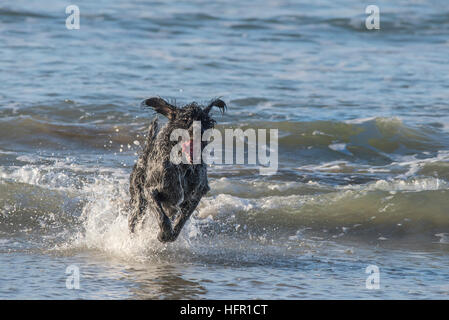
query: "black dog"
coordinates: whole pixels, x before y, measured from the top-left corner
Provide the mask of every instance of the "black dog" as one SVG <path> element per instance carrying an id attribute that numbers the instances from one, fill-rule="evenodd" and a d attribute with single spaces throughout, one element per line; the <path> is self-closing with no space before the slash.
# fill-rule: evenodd
<path id="1" fill-rule="evenodd" d="M 167 117 L 169 121 L 164 127 L 159 128 L 156 117 L 150 125 L 146 144 L 135 165 L 130 177 L 130 192 L 131 196 L 130 203 L 131 210 L 128 220 L 130 232 L 134 232 L 137 225 L 146 214 L 155 214 L 159 226 L 158 241 L 167 242 L 175 241 L 184 225 L 195 209 L 201 199 L 209 190 L 206 165 L 202 160 L 200 164 L 186 163 L 175 164 L 170 159 L 170 154 L 177 141 L 170 141 L 170 135 L 174 129 L 184 129 L 189 131 L 191 138 L 193 121 L 201 121 L 201 134 L 206 130 L 214 127 L 215 121 L 208 115 L 214 105 L 222 110 L 223 114 L 227 107 L 225 103 L 219 99 L 212 101 L 207 107 L 203 108 L 196 103 L 192 103 L 180 108 L 172 105 L 160 98 L 151 98 L 141 102 L 144 106 L 152 108 L 159 113 Z M 187 147 L 189 153 L 186 158 L 191 159 L 192 139 Z"/>

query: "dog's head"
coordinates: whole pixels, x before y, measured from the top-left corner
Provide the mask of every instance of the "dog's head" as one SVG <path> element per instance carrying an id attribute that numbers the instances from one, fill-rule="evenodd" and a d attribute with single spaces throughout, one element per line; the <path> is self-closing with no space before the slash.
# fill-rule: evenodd
<path id="1" fill-rule="evenodd" d="M 158 97 L 154 97 L 145 100 L 142 102 L 142 106 L 147 107 L 151 107 L 152 109 L 168 118 L 169 122 L 169 126 L 173 129 L 183 129 L 188 130 L 190 137 L 193 137 L 193 123 L 197 121 L 201 122 L 201 134 L 203 134 L 205 130 L 213 128 L 216 122 L 211 116 L 210 112 L 213 107 L 217 107 L 224 113 L 227 108 L 226 103 L 218 98 L 212 101 L 205 107 L 201 106 L 194 102 L 188 104 L 183 107 L 177 107 Z M 192 140 L 182 147 L 184 148 L 186 153 L 191 153 L 193 148 Z M 202 142 L 202 150 L 206 144 Z"/>

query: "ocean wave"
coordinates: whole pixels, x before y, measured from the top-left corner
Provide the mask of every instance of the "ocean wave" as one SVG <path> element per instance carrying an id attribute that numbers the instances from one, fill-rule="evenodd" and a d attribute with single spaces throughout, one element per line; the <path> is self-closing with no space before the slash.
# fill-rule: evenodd
<path id="1" fill-rule="evenodd" d="M 4 17 L 8 19 L 8 17 L 17 19 L 18 18 L 29 18 L 27 17 L 34 18 L 52 18 L 52 16 L 50 15 L 33 11 L 17 10 L 5 8 L 0 8 L 0 18 Z"/>
<path id="2" fill-rule="evenodd" d="M 232 238 L 246 239 L 257 242 L 270 240 L 281 246 L 299 232 L 328 239 L 354 237 L 364 240 L 383 238 L 394 240 L 409 236 L 425 237 L 430 241 L 436 241 L 435 235 L 449 232 L 449 218 L 447 214 L 449 185 L 447 181 L 435 177 L 382 180 L 360 185 L 333 186 L 314 182 L 304 183 L 300 182 L 269 180 L 248 180 L 235 183 L 229 178 L 211 179 L 212 193 L 201 201 L 198 212 L 184 231 L 180 242 L 185 244 L 199 239 Z M 69 165 L 61 165 L 66 172 L 55 173 L 48 170 L 50 166 L 33 164 L 8 171 L 3 168 L 0 177 L 0 220 L 3 233 L 37 233 L 66 235 L 65 245 L 100 249 L 107 251 L 136 250 L 143 254 L 149 250 L 165 250 L 166 246 L 157 244 L 155 224 L 151 217 L 144 235 L 131 237 L 128 232 L 127 223 L 128 178 L 125 170 L 119 170 L 113 174 L 107 172 L 99 173 L 80 182 L 79 176 L 68 173 Z M 306 235 L 298 241 L 307 239 Z"/>
<path id="3" fill-rule="evenodd" d="M 280 133 L 280 155 L 283 159 L 279 174 L 268 177 L 255 176 L 243 166 L 211 167 L 210 174 L 211 192 L 204 198 L 176 244 L 160 244 L 156 238 L 156 225 L 150 216 L 143 232 L 133 236 L 129 234 L 127 224 L 128 179 L 132 162 L 138 149 L 132 140 L 143 142 L 142 131 L 146 128 L 141 121 L 137 130 L 135 124 L 109 125 L 50 123 L 43 119 L 27 117 L 10 121 L 10 127 L 0 129 L 11 140 L 15 139 L 52 141 L 68 147 L 70 141 L 76 141 L 83 146 L 83 157 L 62 155 L 58 152 L 48 155 L 17 151 L 0 153 L 0 161 L 8 164 L 0 166 L 0 233 L 13 235 L 45 236 L 46 246 L 67 250 L 82 248 L 102 251 L 119 256 L 132 256 L 142 258 L 164 254 L 182 255 L 183 250 L 205 243 L 237 246 L 241 243 L 249 243 L 257 249 L 269 244 L 277 249 L 318 239 L 335 241 L 354 239 L 358 241 L 386 241 L 395 242 L 409 237 L 425 243 L 445 243 L 445 234 L 449 234 L 448 200 L 449 154 L 447 140 L 436 128 L 410 126 L 395 118 L 373 118 L 353 121 L 267 122 L 248 123 L 240 127 L 270 128 L 277 127 Z M 112 153 L 103 144 L 122 149 L 129 156 L 126 163 L 108 165 L 98 158 L 98 152 L 86 153 L 86 146 L 103 148 L 102 155 Z M 126 148 L 127 141 L 134 149 Z M 221 131 L 227 127 L 217 126 Z"/>
<path id="4" fill-rule="evenodd" d="M 276 126 L 283 134 L 280 139 L 280 145 L 303 147 L 317 147 L 328 148 L 335 152 L 345 153 L 350 152 L 356 156 L 364 152 L 370 154 L 409 153 L 423 150 L 428 151 L 437 151 L 442 148 L 448 146 L 448 141 L 441 138 L 438 131 L 430 127 L 413 127 L 405 125 L 399 118 L 375 118 L 358 121 L 348 121 L 344 122 L 328 121 L 319 121 L 298 123 L 292 122 L 287 122 L 271 123 L 270 126 Z M 345 145 L 345 152 L 341 152 L 338 147 L 333 149 L 328 147 L 339 143 Z M 254 124 L 255 127 L 267 127 L 263 124 Z"/>
<path id="5" fill-rule="evenodd" d="M 279 129 L 279 151 L 281 163 L 287 163 L 294 158 L 307 163 L 316 163 L 317 158 L 327 162 L 338 159 L 365 161 L 371 165 L 392 163 L 398 156 L 411 155 L 417 155 L 422 158 L 430 158 L 441 151 L 449 150 L 449 138 L 440 129 L 429 126 L 412 126 L 405 124 L 398 118 L 375 118 L 358 121 L 348 121 L 344 122 L 332 121 L 288 122 L 264 122 L 258 121 L 248 122 L 238 125 L 242 129 Z M 48 121 L 37 116 L 27 115 L 2 121 L 0 133 L 4 138 L 4 142 L 8 141 L 8 145 L 15 144 L 30 146 L 39 146 L 58 150 L 65 149 L 89 148 L 95 150 L 109 151 L 122 149 L 126 152 L 137 152 L 136 144 L 143 145 L 148 120 L 143 119 L 135 120 L 128 124 L 98 123 L 94 117 L 87 123 L 71 123 L 56 121 Z M 226 125 L 218 125 L 217 129 L 221 131 L 230 128 Z"/>

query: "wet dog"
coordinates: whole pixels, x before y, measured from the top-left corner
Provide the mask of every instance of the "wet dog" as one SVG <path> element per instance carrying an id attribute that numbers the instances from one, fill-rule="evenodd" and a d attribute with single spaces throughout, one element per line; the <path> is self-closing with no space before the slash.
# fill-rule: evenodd
<path id="1" fill-rule="evenodd" d="M 158 240 L 162 242 L 171 242 L 176 240 L 186 222 L 194 211 L 202 198 L 209 190 L 207 175 L 207 165 L 203 162 L 198 164 L 190 163 L 183 163 L 175 164 L 170 158 L 170 154 L 173 148 L 178 142 L 169 140 L 174 129 L 183 129 L 188 131 L 192 138 L 193 127 L 193 121 L 201 121 L 201 134 L 206 130 L 214 127 L 216 122 L 209 114 L 213 106 L 220 108 L 223 114 L 227 107 L 225 103 L 219 99 L 213 100 L 208 106 L 203 107 L 194 102 L 179 108 L 160 98 L 151 98 L 142 102 L 143 106 L 151 108 L 168 118 L 167 124 L 160 128 L 156 117 L 149 126 L 146 144 L 135 165 L 130 177 L 130 205 L 131 209 L 128 219 L 129 229 L 131 233 L 135 232 L 137 225 L 141 224 L 145 215 L 154 214 L 159 225 Z M 191 139 L 182 149 L 188 159 L 192 159 L 193 143 Z M 202 143 L 201 148 L 206 147 Z"/>

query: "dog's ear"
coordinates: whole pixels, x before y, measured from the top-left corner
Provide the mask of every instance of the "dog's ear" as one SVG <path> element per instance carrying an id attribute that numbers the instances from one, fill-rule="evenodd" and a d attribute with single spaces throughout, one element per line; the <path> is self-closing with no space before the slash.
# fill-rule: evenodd
<path id="1" fill-rule="evenodd" d="M 170 120 L 174 120 L 176 116 L 177 111 L 177 107 L 174 106 L 170 104 L 163 99 L 158 97 L 154 97 L 147 99 L 142 102 L 142 106 L 146 107 L 150 107 L 154 109 L 157 112 L 165 116 Z"/>
<path id="2" fill-rule="evenodd" d="M 216 106 L 217 107 L 224 113 L 227 108 L 227 106 L 225 102 L 220 99 L 216 99 L 210 102 L 210 104 L 203 110 L 207 113 L 209 113 L 212 108 L 212 107 Z"/>

